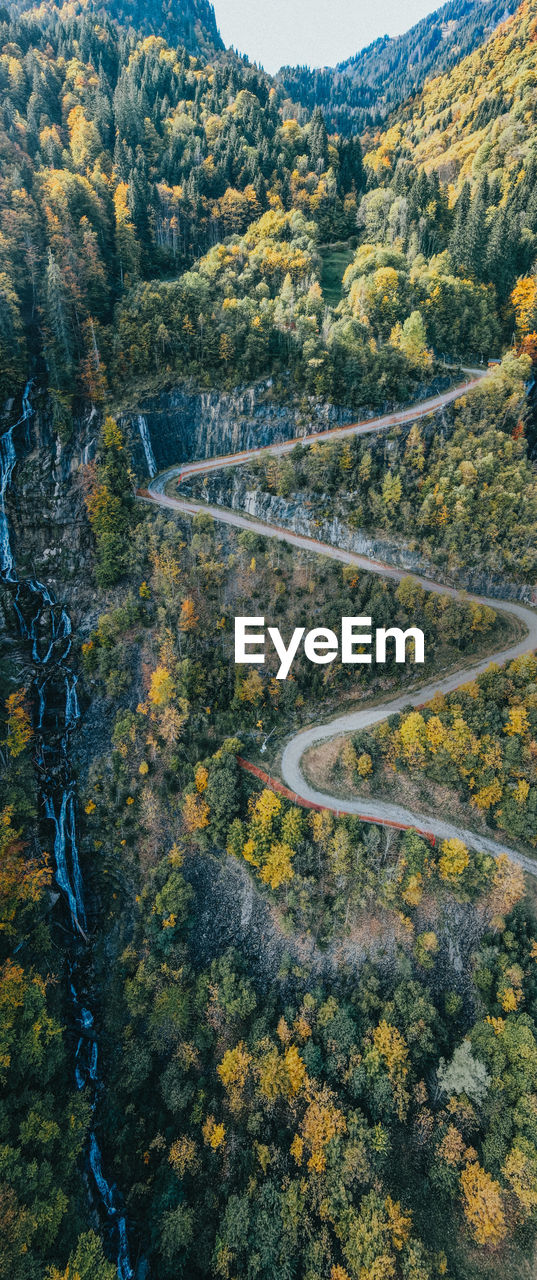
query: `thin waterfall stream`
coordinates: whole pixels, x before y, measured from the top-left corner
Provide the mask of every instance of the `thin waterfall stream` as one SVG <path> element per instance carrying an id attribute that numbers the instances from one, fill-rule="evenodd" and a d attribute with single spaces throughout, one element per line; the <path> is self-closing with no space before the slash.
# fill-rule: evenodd
<path id="1" fill-rule="evenodd" d="M 87 955 L 88 938 L 84 886 L 78 855 L 75 784 L 69 757 L 70 740 L 80 720 L 76 673 L 67 665 L 72 643 L 72 624 L 66 609 L 53 598 L 47 587 L 35 578 L 19 578 L 12 551 L 6 500 L 17 458 L 14 437 L 17 430 L 23 427 L 26 447 L 30 446 L 30 427 L 33 411 L 30 400 L 32 385 L 30 380 L 24 391 L 21 416 L 0 438 L 0 579 L 10 589 L 22 639 L 29 647 L 35 670 L 34 678 L 37 706 L 35 718 L 35 761 L 41 806 L 52 835 L 55 880 L 68 910 L 72 948 L 69 991 L 74 1022 L 78 1032 L 74 1074 L 77 1088 L 91 1090 L 91 1111 L 95 1112 L 100 1084 L 98 1069 L 99 1048 L 95 1032 L 94 1017 L 82 994 L 82 961 Z M 126 1219 L 116 1187 L 108 1182 L 102 1169 L 102 1154 L 93 1129 L 88 1141 L 88 1160 L 99 1199 L 114 1236 L 119 1280 L 133 1280 L 134 1274 L 130 1261 Z"/>
<path id="2" fill-rule="evenodd" d="M 147 421 L 143 414 L 137 415 L 137 422 L 146 460 L 148 472 L 151 479 L 153 479 L 157 472 L 157 466 L 153 450 Z"/>

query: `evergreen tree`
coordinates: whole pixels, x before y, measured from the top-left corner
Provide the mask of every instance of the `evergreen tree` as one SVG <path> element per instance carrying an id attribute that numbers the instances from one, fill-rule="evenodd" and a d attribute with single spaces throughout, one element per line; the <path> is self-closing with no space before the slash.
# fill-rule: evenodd
<path id="1" fill-rule="evenodd" d="M 308 138 L 309 150 L 313 169 L 325 168 L 327 163 L 328 155 L 328 137 L 323 114 L 320 107 L 316 107 L 313 113 L 309 129 Z"/>
<path id="2" fill-rule="evenodd" d="M 112 585 L 122 577 L 128 562 L 133 505 L 132 478 L 125 438 L 115 420 L 108 416 L 103 425 L 94 487 L 87 500 L 88 513 L 96 540 L 97 558 L 96 576 L 99 585 L 106 587 Z"/>
<path id="3" fill-rule="evenodd" d="M 488 197 L 489 192 L 487 175 L 484 174 L 471 200 L 465 228 L 465 263 L 477 278 L 483 278 L 486 272 L 486 258 L 488 234 L 487 219 Z"/>
<path id="4" fill-rule="evenodd" d="M 358 194 L 363 190 L 365 183 L 361 144 L 359 138 L 353 138 L 346 142 L 341 143 L 339 150 L 340 161 L 338 177 L 341 190 L 345 193 L 350 191 L 354 188 Z"/>
<path id="5" fill-rule="evenodd" d="M 462 268 L 468 266 L 468 225 L 471 203 L 471 191 L 469 182 L 465 180 L 456 204 L 453 229 L 450 239 L 449 248 L 455 267 Z"/>

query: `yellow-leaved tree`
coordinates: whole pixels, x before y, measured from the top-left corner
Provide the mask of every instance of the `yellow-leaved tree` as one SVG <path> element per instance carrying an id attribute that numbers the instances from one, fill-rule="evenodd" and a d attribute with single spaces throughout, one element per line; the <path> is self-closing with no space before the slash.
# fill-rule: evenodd
<path id="1" fill-rule="evenodd" d="M 537 282 L 535 276 L 520 277 L 511 294 L 511 301 L 515 311 L 516 326 L 520 336 L 528 334 L 536 327 L 537 315 Z"/>
<path id="2" fill-rule="evenodd" d="M 175 696 L 175 688 L 173 678 L 170 672 L 166 667 L 159 665 L 151 675 L 149 695 L 150 700 L 153 705 L 158 708 L 166 708 Z"/>
<path id="3" fill-rule="evenodd" d="M 497 1246 L 504 1238 L 507 1230 L 502 1201 L 501 1186 L 476 1161 L 461 1172 L 461 1184 L 463 1196 L 463 1207 L 467 1222 L 476 1242 L 481 1245 Z"/>
<path id="4" fill-rule="evenodd" d="M 210 809 L 209 806 L 200 793 L 188 793 L 185 798 L 182 813 L 185 826 L 188 832 L 191 833 L 204 830 L 209 824 Z"/>
<path id="5" fill-rule="evenodd" d="M 409 1097 L 406 1085 L 408 1070 L 408 1048 L 404 1038 L 397 1028 L 383 1019 L 373 1031 L 373 1046 L 386 1068 L 392 1087 L 398 1115 L 400 1120 L 404 1120 Z"/>
<path id="6" fill-rule="evenodd" d="M 271 889 L 276 889 L 292 880 L 294 875 L 292 864 L 292 860 L 295 851 L 285 841 L 276 841 L 271 846 L 263 866 L 260 870 L 260 877 L 264 884 L 268 884 Z"/>
<path id="7" fill-rule="evenodd" d="M 454 837 L 443 841 L 441 848 L 441 856 L 439 860 L 439 872 L 442 879 L 446 881 L 456 881 L 463 873 L 469 865 L 469 855 L 467 847 L 460 839 Z"/>
<path id="8" fill-rule="evenodd" d="M 180 630 L 187 633 L 195 629 L 199 619 L 194 602 L 191 598 L 186 598 L 182 603 L 179 624 Z"/>
<path id="9" fill-rule="evenodd" d="M 309 1152 L 308 1167 L 314 1172 L 322 1174 L 326 1167 L 326 1148 L 333 1139 L 346 1131 L 346 1123 L 344 1115 L 336 1105 L 334 1095 L 326 1086 L 321 1087 L 311 1080 L 308 1086 L 309 1104 L 302 1120 L 301 1129 L 302 1142 Z"/>
<path id="10" fill-rule="evenodd" d="M 22 753 L 32 737 L 31 719 L 26 701 L 26 694 L 24 689 L 19 689 L 10 694 L 6 700 L 7 726 L 6 744 L 11 757 L 16 758 Z"/>

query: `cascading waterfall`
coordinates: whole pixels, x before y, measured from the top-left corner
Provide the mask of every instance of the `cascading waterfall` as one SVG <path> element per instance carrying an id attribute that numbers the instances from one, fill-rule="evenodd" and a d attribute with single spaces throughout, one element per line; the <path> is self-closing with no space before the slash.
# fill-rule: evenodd
<path id="1" fill-rule="evenodd" d="M 45 813 L 54 826 L 55 833 L 54 840 L 55 877 L 58 885 L 63 891 L 68 902 L 73 926 L 85 939 L 86 919 L 82 895 L 82 883 L 77 854 L 73 794 L 71 790 L 63 789 L 60 802 L 59 812 L 56 812 L 54 800 L 51 794 L 45 798 Z M 70 874 L 69 863 L 72 869 Z"/>
<path id="2" fill-rule="evenodd" d="M 84 447 L 82 451 L 81 459 L 82 465 L 86 466 L 90 462 L 93 452 L 93 448 L 96 443 L 96 438 L 92 436 L 92 438 Z"/>
<path id="3" fill-rule="evenodd" d="M 30 380 L 24 391 L 21 417 L 0 438 L 0 579 L 12 589 L 14 606 L 22 637 L 29 644 L 36 669 L 35 684 L 37 699 L 35 762 L 44 812 L 52 830 L 56 884 L 68 905 L 75 953 L 71 968 L 70 993 L 74 1017 L 79 1033 L 75 1059 L 75 1078 L 77 1089 L 91 1089 L 91 1111 L 95 1111 L 99 1086 L 98 1065 L 98 1048 L 92 1012 L 82 1002 L 76 986 L 76 974 L 80 966 L 76 956 L 81 937 L 87 943 L 87 922 L 77 840 L 75 790 L 69 759 L 69 740 L 80 720 L 76 673 L 65 664 L 72 646 L 72 625 L 67 610 L 55 602 L 47 587 L 36 579 L 19 579 L 12 552 L 6 500 L 16 460 L 13 432 L 24 424 L 26 441 L 29 445 L 30 420 L 32 416 Z M 88 1158 L 98 1195 L 115 1235 L 118 1280 L 133 1280 L 134 1274 L 130 1262 L 126 1220 L 116 1187 L 107 1181 L 102 1168 L 102 1156 L 96 1135 L 94 1130 L 90 1132 Z M 149 441 L 149 446 L 155 475 L 156 467 Z"/>
<path id="4" fill-rule="evenodd" d="M 137 418 L 138 427 L 144 450 L 149 475 L 152 480 L 157 472 L 157 466 L 153 450 L 147 421 L 143 414 L 139 414 Z"/>
<path id="5" fill-rule="evenodd" d="M 9 581 L 13 581 L 13 560 L 11 550 L 9 530 L 5 502 L 6 493 L 11 481 L 12 474 L 16 459 L 13 437 L 14 425 L 0 438 L 0 466 L 1 470 L 0 493 L 0 574 Z"/>
<path id="6" fill-rule="evenodd" d="M 76 724 L 80 716 L 78 697 L 76 692 L 76 688 L 78 681 L 78 677 L 72 674 L 70 679 L 66 679 L 66 698 L 65 719 L 66 729 L 69 730 L 72 726 Z"/>

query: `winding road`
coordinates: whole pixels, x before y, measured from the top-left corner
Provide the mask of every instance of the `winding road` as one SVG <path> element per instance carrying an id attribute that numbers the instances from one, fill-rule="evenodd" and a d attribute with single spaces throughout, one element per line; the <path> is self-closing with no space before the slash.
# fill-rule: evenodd
<path id="1" fill-rule="evenodd" d="M 374 798 L 346 799 L 318 791 L 306 781 L 300 765 L 304 755 L 310 747 L 341 735 L 369 728 L 408 706 L 422 707 L 437 693 L 448 693 L 484 672 L 492 660 L 501 665 L 537 648 L 537 612 L 522 604 L 465 593 L 465 599 L 488 605 L 497 611 L 517 618 L 526 630 L 523 638 L 464 669 L 457 671 L 376 705 L 362 708 L 301 731 L 286 744 L 281 761 L 281 773 L 287 787 L 298 800 L 342 814 L 351 814 L 375 823 L 415 829 L 435 839 L 458 837 L 474 849 L 497 856 L 502 851 L 532 875 L 537 875 L 537 861 L 507 846 L 501 841 L 422 813 L 412 811 L 401 805 Z M 448 405 L 477 386 L 484 373 L 478 370 L 464 370 L 473 375 L 469 381 L 408 409 L 261 448 L 174 466 L 154 477 L 146 489 L 139 490 L 138 495 L 142 500 L 191 515 L 204 512 L 218 521 L 265 536 L 273 537 L 288 544 L 397 581 L 410 577 L 428 591 L 457 597 L 459 592 L 435 581 L 334 546 L 228 509 L 167 494 L 165 490 L 170 483 L 218 469 L 240 465 L 269 454 L 280 456 L 300 445 L 382 432 L 393 426 L 413 422 Z"/>

